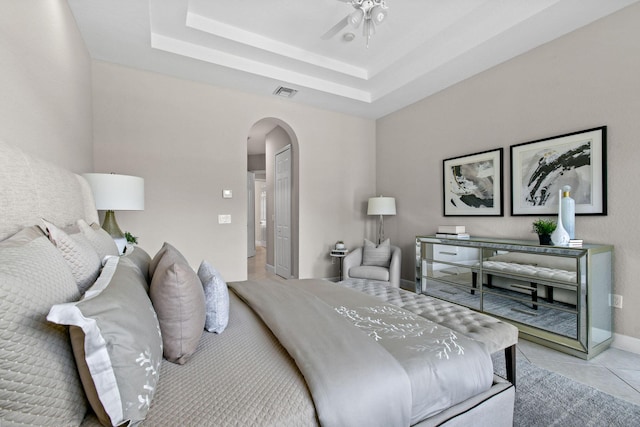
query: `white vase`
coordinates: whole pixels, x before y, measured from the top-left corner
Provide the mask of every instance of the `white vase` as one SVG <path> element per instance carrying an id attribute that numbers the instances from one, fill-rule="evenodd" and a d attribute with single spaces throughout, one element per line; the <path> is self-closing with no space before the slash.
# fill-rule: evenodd
<path id="1" fill-rule="evenodd" d="M 569 234 L 563 225 L 562 216 L 562 190 L 559 190 L 559 208 L 557 224 L 556 228 L 551 235 L 551 239 L 553 244 L 557 246 L 568 246 L 570 238 Z"/>
<path id="2" fill-rule="evenodd" d="M 562 222 L 564 227 L 568 233 L 571 239 L 575 239 L 575 203 L 574 199 L 570 197 L 571 186 L 566 185 L 562 187 L 562 197 L 561 201 L 562 211 Z"/>

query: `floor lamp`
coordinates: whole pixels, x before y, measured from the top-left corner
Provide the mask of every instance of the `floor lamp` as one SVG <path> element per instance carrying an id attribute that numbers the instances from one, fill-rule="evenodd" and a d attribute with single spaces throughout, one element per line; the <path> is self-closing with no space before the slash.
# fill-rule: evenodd
<path id="1" fill-rule="evenodd" d="M 396 215 L 396 209 L 395 198 L 391 197 L 386 197 L 381 196 L 369 198 L 368 202 L 368 206 L 367 215 L 379 215 L 378 242 L 379 245 L 384 239 L 384 230 L 383 215 Z"/>
<path id="2" fill-rule="evenodd" d="M 126 239 L 124 234 L 121 230 L 116 221 L 115 214 L 115 210 L 144 210 L 144 179 L 139 177 L 115 174 L 89 173 L 83 175 L 90 185 L 93 193 L 97 210 L 106 210 L 102 228 L 110 234 L 116 243 L 121 254 L 123 253 L 126 243 Z"/>

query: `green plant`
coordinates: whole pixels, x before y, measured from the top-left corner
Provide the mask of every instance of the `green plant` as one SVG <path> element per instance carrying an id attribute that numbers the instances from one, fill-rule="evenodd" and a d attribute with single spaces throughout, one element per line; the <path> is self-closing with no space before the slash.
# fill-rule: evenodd
<path id="1" fill-rule="evenodd" d="M 133 244 L 137 244 L 138 242 L 138 238 L 127 231 L 127 232 L 124 233 L 126 238 L 127 242 Z"/>
<path id="2" fill-rule="evenodd" d="M 533 232 L 539 235 L 551 234 L 556 228 L 556 223 L 554 220 L 544 219 L 539 219 L 534 221 L 532 225 L 532 232 Z"/>

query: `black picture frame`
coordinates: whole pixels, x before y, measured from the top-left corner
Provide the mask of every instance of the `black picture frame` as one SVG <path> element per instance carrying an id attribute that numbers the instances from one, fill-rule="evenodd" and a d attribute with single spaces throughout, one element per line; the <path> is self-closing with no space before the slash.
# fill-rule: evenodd
<path id="1" fill-rule="evenodd" d="M 503 216 L 503 148 L 490 150 L 443 160 L 443 216 Z"/>
<path id="2" fill-rule="evenodd" d="M 607 125 L 589 129 L 518 144 L 510 146 L 511 184 L 511 216 L 533 216 L 554 215 L 558 213 L 558 192 L 565 185 L 571 185 L 571 197 L 575 199 L 576 215 L 607 215 L 607 158 L 606 153 Z"/>

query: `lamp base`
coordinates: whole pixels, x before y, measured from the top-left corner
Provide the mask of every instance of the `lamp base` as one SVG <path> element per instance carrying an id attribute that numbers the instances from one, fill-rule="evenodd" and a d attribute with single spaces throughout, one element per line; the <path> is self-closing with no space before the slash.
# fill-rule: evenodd
<path id="1" fill-rule="evenodd" d="M 120 255 L 124 253 L 124 249 L 126 245 L 126 239 L 124 234 L 119 227 L 116 221 L 115 214 L 114 210 L 107 210 L 105 213 L 105 217 L 103 222 L 102 227 L 114 240 L 119 250 Z"/>
<path id="2" fill-rule="evenodd" d="M 378 236 L 378 240 L 377 245 L 381 244 L 384 239 L 384 228 L 383 215 L 380 215 L 379 220 Z"/>

